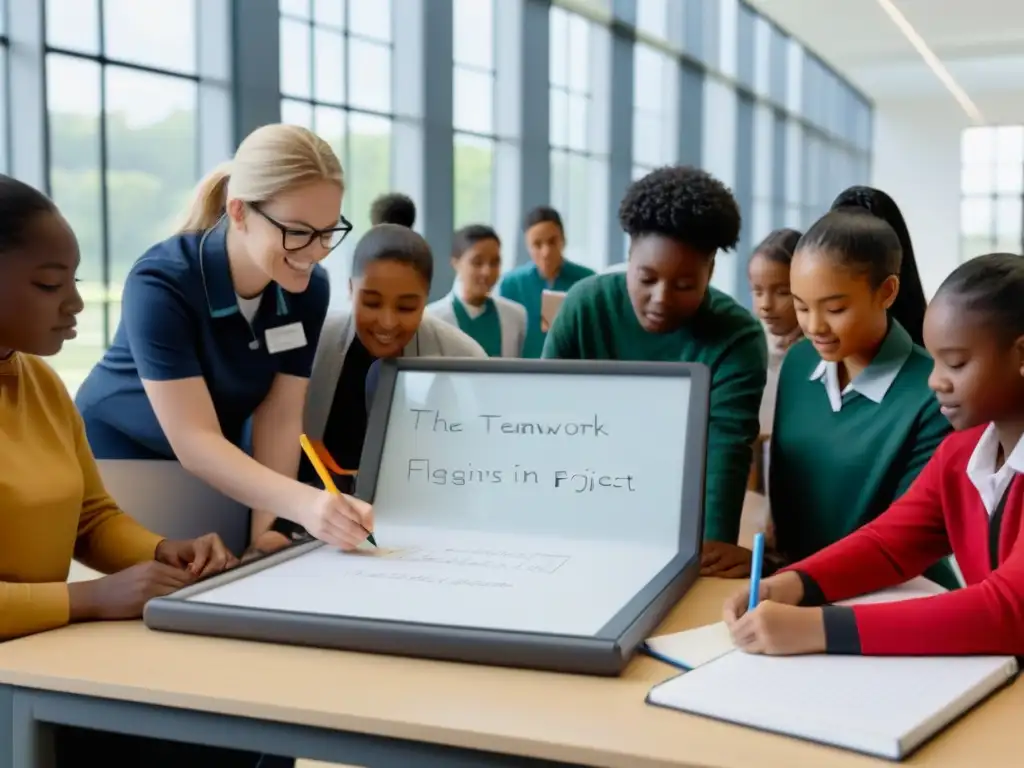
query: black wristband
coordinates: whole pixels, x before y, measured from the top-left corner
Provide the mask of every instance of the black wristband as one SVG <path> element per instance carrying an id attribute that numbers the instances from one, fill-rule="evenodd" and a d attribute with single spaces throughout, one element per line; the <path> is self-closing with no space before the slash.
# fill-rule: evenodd
<path id="1" fill-rule="evenodd" d="M 803 584 L 803 596 L 799 604 L 800 606 L 809 607 L 814 607 L 823 605 L 827 602 L 824 593 L 816 581 L 806 573 L 801 571 L 795 571 Z"/>
<path id="2" fill-rule="evenodd" d="M 857 655 L 861 654 L 861 645 L 854 611 L 852 607 L 846 606 L 824 606 L 823 614 L 826 643 L 826 653 L 833 654 Z"/>

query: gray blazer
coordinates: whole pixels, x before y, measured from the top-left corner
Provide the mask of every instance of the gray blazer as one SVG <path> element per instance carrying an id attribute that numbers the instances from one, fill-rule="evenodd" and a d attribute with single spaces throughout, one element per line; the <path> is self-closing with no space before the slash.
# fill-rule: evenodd
<path id="1" fill-rule="evenodd" d="M 304 413 L 304 431 L 313 441 L 322 439 L 346 356 L 355 335 L 355 325 L 351 313 L 344 311 L 329 315 L 324 323 L 316 350 Z M 458 328 L 430 315 L 424 314 L 421 324 L 416 334 L 403 351 L 403 357 L 464 357 L 477 358 L 488 356 L 478 343 Z"/>
<path id="2" fill-rule="evenodd" d="M 517 302 L 498 296 L 492 296 L 498 314 L 501 331 L 501 357 L 521 358 L 527 328 L 527 316 L 525 308 Z M 453 306 L 454 291 L 441 299 L 428 305 L 426 312 L 458 328 L 458 323 Z"/>

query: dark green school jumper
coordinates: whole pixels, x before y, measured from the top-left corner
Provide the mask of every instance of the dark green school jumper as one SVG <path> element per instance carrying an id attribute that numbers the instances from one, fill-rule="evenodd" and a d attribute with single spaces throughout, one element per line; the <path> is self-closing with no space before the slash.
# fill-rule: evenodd
<path id="1" fill-rule="evenodd" d="M 535 264 L 531 263 L 525 264 L 510 271 L 502 279 L 498 287 L 499 295 L 521 304 L 527 311 L 527 332 L 522 355 L 526 358 L 536 358 L 541 357 L 547 334 L 541 330 L 541 316 L 542 294 L 543 290 L 567 291 L 579 281 L 595 273 L 589 268 L 566 259 L 559 274 L 554 280 L 548 281 L 541 276 Z"/>
<path id="2" fill-rule="evenodd" d="M 548 335 L 542 357 L 560 359 L 692 362 L 707 364 L 711 372 L 711 398 L 707 455 L 705 501 L 705 539 L 736 543 L 752 457 L 751 445 L 759 433 L 759 407 L 766 381 L 767 353 L 763 330 L 749 312 L 725 294 L 711 287 L 697 313 L 680 329 L 659 335 L 645 331 L 637 320 L 626 290 L 626 274 L 621 272 L 598 275 L 582 281 L 570 290 Z"/>
<path id="3" fill-rule="evenodd" d="M 493 300 L 489 298 L 485 300 L 483 310 L 474 316 L 469 313 L 461 300 L 457 297 L 453 296 L 451 300 L 452 308 L 459 328 L 481 345 L 489 357 L 502 357 L 502 335 L 501 320 L 498 309 Z"/>
<path id="4" fill-rule="evenodd" d="M 788 352 L 781 369 L 771 443 L 769 492 L 779 551 L 790 561 L 798 561 L 836 542 L 883 513 L 908 488 L 952 427 L 942 415 L 927 382 L 933 363 L 927 352 L 914 344 L 905 329 L 895 320 L 873 361 L 841 392 L 839 387 L 836 364 L 823 362 L 808 339 L 798 342 Z M 931 568 L 926 575 L 949 589 L 959 585 L 951 566 L 944 560 Z"/>

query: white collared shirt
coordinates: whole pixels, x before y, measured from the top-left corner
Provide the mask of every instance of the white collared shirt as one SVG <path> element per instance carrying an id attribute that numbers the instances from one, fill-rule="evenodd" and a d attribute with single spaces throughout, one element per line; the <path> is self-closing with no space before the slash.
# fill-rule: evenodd
<path id="1" fill-rule="evenodd" d="M 1005 460 L 1001 468 L 995 470 L 1000 445 L 994 424 L 990 423 L 979 440 L 968 462 L 966 471 L 969 478 L 978 491 L 988 514 L 991 518 L 1016 474 L 1024 472 L 1024 439 L 1018 442 Z"/>
<path id="2" fill-rule="evenodd" d="M 822 380 L 833 412 L 838 413 L 842 408 L 842 399 L 847 392 L 856 392 L 877 404 L 881 403 L 913 351 L 913 342 L 904 328 L 895 320 L 891 320 L 890 326 L 886 336 L 870 364 L 855 377 L 844 389 L 840 390 L 837 363 L 821 360 L 811 375 L 810 380 Z"/>
<path id="3" fill-rule="evenodd" d="M 811 375 L 811 380 L 822 380 L 833 412 L 838 413 L 842 408 L 842 398 L 846 393 L 855 391 L 876 403 L 881 403 L 899 373 L 906 357 L 883 366 L 869 366 L 843 388 L 839 388 L 838 363 L 822 360 Z"/>

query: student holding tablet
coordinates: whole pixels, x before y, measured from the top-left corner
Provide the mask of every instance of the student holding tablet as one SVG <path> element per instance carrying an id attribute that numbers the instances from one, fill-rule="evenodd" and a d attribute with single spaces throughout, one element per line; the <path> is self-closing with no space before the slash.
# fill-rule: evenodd
<path id="1" fill-rule="evenodd" d="M 708 365 L 712 375 L 706 488 L 704 570 L 705 575 L 744 576 L 749 572 L 749 552 L 735 546 L 751 462 L 751 445 L 759 433 L 759 408 L 766 380 L 766 345 L 760 324 L 749 312 L 725 294 L 709 286 L 716 253 L 736 246 L 741 225 L 739 207 L 730 191 L 707 173 L 691 167 L 659 168 L 631 185 L 621 204 L 618 217 L 630 240 L 628 272 L 610 273 L 587 278 L 570 289 L 548 337 L 544 351 L 544 358 L 699 362 Z"/>
<path id="2" fill-rule="evenodd" d="M 341 166 L 328 144 L 305 128 L 277 124 L 260 127 L 241 143 L 232 162 L 212 172 L 200 183 L 190 210 L 178 234 L 154 246 L 135 263 L 124 282 L 121 320 L 112 345 L 81 387 L 77 399 L 94 453 L 104 459 L 172 459 L 222 493 L 254 509 L 254 535 L 266 529 L 277 514 L 302 523 L 314 535 L 340 547 L 355 547 L 364 539 L 363 526 L 373 529 L 368 506 L 350 498 L 333 496 L 296 482 L 302 415 L 314 351 L 330 298 L 326 276 L 319 264 L 352 228 L 340 215 L 343 186 Z M 246 427 L 251 421 L 252 459 L 241 448 Z"/>
<path id="3" fill-rule="evenodd" d="M 792 347 L 783 363 L 778 387 L 769 472 L 769 493 L 778 552 L 789 561 L 806 558 L 876 518 L 907 490 L 950 429 L 927 384 L 932 362 L 926 350 L 916 346 L 893 308 L 905 262 L 897 236 L 886 222 L 862 211 L 832 211 L 823 217 L 801 238 L 791 264 L 790 283 L 799 322 L 807 338 Z M 930 564 L 929 577 L 948 588 L 957 588 L 958 580 L 947 562 Z"/>
<path id="4" fill-rule="evenodd" d="M 923 335 L 934 362 L 929 381 L 945 416 L 957 431 L 943 442 L 907 492 L 874 521 L 841 540 L 762 582 L 757 609 L 748 612 L 747 589 L 728 600 L 723 611 L 736 645 L 749 652 L 781 655 L 819 652 L 876 655 L 1024 655 L 1024 482 L 1019 478 L 1024 469 L 1024 265 L 1020 255 L 997 253 L 975 258 L 957 268 L 940 287 L 927 310 Z M 817 607 L 906 582 L 949 553 L 954 554 L 968 586 L 958 591 L 896 603 Z"/>
<path id="5" fill-rule="evenodd" d="M 376 360 L 399 357 L 487 357 L 485 350 L 457 327 L 425 313 L 433 274 L 433 258 L 428 243 L 418 234 L 402 225 L 384 224 L 372 228 L 359 242 L 354 250 L 350 284 L 353 310 L 330 315 L 319 339 L 305 414 L 305 434 L 330 457 L 324 464 L 349 473 L 338 478 L 342 490 L 353 490 L 352 473 L 358 469 L 366 432 L 373 373 Z M 269 533 L 257 540 L 256 549 L 271 552 L 303 532 L 288 520 L 278 519 Z M 315 469 L 303 458 L 300 473 L 301 480 L 318 485 Z"/>
<path id="6" fill-rule="evenodd" d="M 564 258 L 565 232 L 560 214 L 555 209 L 548 206 L 538 206 L 527 213 L 524 222 L 524 235 L 531 262 L 512 270 L 505 275 L 499 286 L 500 295 L 523 306 L 527 312 L 528 326 L 522 357 L 537 358 L 541 356 L 548 330 L 542 316 L 542 294 L 545 290 L 566 292 L 580 280 L 594 274 L 593 270 Z"/>
<path id="7" fill-rule="evenodd" d="M 501 241 L 492 227 L 474 223 L 455 232 L 451 262 L 456 275 L 455 285 L 447 296 L 427 307 L 428 313 L 457 327 L 480 344 L 490 357 L 522 357 L 527 323 L 526 311 L 523 306 L 500 296 L 491 295 L 501 273 Z"/>

